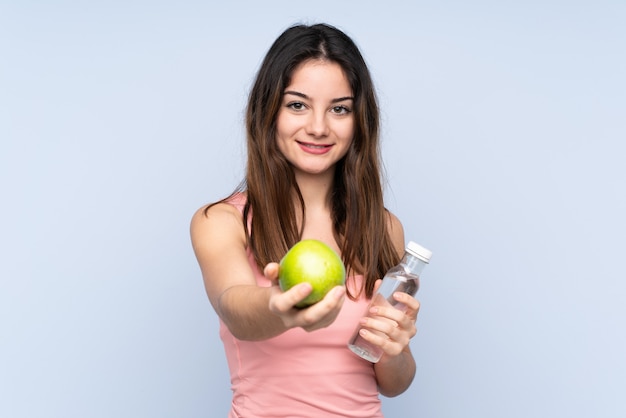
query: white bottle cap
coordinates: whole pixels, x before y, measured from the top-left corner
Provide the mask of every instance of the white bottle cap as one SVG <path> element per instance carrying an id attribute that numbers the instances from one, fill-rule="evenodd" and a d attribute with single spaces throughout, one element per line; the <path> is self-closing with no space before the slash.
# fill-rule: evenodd
<path id="1" fill-rule="evenodd" d="M 406 251 L 417 257 L 426 263 L 429 263 L 432 253 L 431 251 L 412 241 L 410 241 L 406 247 Z"/>

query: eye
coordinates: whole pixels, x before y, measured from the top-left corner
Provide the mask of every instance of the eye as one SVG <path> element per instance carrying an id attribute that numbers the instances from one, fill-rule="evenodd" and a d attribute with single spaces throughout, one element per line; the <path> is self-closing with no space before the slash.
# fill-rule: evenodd
<path id="1" fill-rule="evenodd" d="M 331 112 L 338 115 L 344 115 L 350 113 L 351 113 L 351 109 L 346 106 L 342 105 L 338 106 L 336 106 L 331 109 Z"/>
<path id="2" fill-rule="evenodd" d="M 287 104 L 286 107 L 293 110 L 298 111 L 304 110 L 305 106 L 302 102 L 291 102 Z"/>

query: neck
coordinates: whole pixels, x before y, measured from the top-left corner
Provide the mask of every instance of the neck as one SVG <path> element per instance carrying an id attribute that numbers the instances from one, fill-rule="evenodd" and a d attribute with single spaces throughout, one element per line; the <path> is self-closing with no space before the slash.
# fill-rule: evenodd
<path id="1" fill-rule="evenodd" d="M 296 219 L 297 223 L 302 229 L 302 238 L 311 238 L 320 240 L 331 246 L 336 252 L 340 254 L 340 249 L 335 237 L 332 220 L 331 207 L 331 193 L 333 185 L 333 172 L 321 174 L 310 174 L 296 173 L 296 180 L 304 201 L 305 207 L 305 216 L 304 225 L 301 217 L 301 213 L 298 209 L 300 205 L 298 201 L 295 202 L 296 208 Z"/>
<path id="2" fill-rule="evenodd" d="M 328 172 L 329 173 L 319 174 L 296 173 L 296 180 L 304 201 L 307 212 L 312 209 L 317 208 L 317 209 L 328 208 L 330 207 L 330 199 L 334 178 L 334 173 Z"/>

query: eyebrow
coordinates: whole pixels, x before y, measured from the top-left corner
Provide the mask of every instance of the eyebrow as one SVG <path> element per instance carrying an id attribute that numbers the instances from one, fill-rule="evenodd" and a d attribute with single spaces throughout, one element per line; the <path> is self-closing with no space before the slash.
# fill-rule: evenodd
<path id="1" fill-rule="evenodd" d="M 297 96 L 310 101 L 310 97 L 303 93 L 295 91 L 288 90 L 283 93 L 286 95 L 288 94 Z M 331 103 L 335 103 L 344 101 L 349 100 L 354 100 L 354 97 L 350 96 L 344 96 L 346 97 L 342 97 L 336 98 L 331 100 Z"/>

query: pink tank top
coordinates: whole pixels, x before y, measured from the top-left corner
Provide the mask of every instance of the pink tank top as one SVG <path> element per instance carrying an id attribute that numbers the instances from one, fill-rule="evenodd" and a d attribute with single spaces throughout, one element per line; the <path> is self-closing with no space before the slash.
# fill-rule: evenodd
<path id="1" fill-rule="evenodd" d="M 373 364 L 359 358 L 348 349 L 347 343 L 359 320 L 364 314 L 368 301 L 363 296 L 356 302 L 346 297 L 341 311 L 336 320 L 329 327 L 311 332 L 307 332 L 300 328 L 291 329 L 276 337 L 261 341 L 242 341 L 233 336 L 224 323 L 220 321 L 220 336 L 223 342 L 230 372 L 233 397 L 229 418 L 295 418 L 347 417 L 356 418 L 382 418 L 381 406 L 376 383 Z M 258 285 L 270 287 L 270 283 L 259 270 L 250 251 L 248 251 L 249 262 L 254 271 Z M 354 276 L 347 281 L 348 287 L 361 286 L 362 276 Z M 240 195 L 230 203 L 242 210 L 245 197 Z"/>

